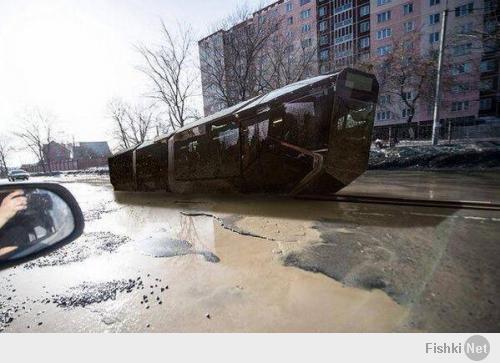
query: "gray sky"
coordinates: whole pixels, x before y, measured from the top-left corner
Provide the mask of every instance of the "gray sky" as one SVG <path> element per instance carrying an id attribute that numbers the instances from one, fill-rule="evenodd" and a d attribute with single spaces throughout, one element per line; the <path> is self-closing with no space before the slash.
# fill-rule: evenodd
<path id="1" fill-rule="evenodd" d="M 159 18 L 163 18 L 169 25 L 178 21 L 191 25 L 199 38 L 206 35 L 212 24 L 232 11 L 239 2 L 234 0 L 186 0 L 182 1 L 164 0 L 2 0 L 0 4 L 0 134 L 8 133 L 13 130 L 25 110 L 34 107 L 48 110 L 57 115 L 59 128 L 64 131 L 64 136 L 69 139 L 74 135 L 77 141 L 110 140 L 110 122 L 106 117 L 106 104 L 115 95 L 133 102 L 146 91 L 144 76 L 133 67 L 141 62 L 132 46 L 137 43 L 154 44 L 158 41 Z M 16 164 L 27 156 L 18 154 L 11 161 Z M 248 5 L 255 6 L 262 1 L 248 0 Z M 202 107 L 199 98 L 196 106 Z"/>

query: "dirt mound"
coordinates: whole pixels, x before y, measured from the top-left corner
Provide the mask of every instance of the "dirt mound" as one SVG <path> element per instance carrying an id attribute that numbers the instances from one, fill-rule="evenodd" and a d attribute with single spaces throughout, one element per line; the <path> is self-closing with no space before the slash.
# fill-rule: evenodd
<path id="1" fill-rule="evenodd" d="M 492 142 L 484 142 L 472 144 L 462 144 L 443 146 L 408 146 L 384 149 L 380 150 L 372 150 L 370 154 L 369 169 L 477 169 L 500 168 L 500 143 Z"/>

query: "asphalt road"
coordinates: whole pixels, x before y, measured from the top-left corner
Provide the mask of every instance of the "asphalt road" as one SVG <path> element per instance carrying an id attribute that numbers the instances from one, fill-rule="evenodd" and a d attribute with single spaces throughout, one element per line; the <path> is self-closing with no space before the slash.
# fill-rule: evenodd
<path id="1" fill-rule="evenodd" d="M 163 193 L 115 193 L 105 176 L 69 176 L 47 179 L 62 183 L 73 192 L 82 207 L 86 221 L 85 233 L 76 241 L 43 258 L 0 271 L 0 332 L 298 332 L 483 331 L 499 331 L 500 277 L 499 251 L 500 213 L 496 212 L 303 201 L 267 196 L 228 196 L 224 197 L 176 196 Z M 370 172 L 343 192 L 395 196 L 482 200 L 500 199 L 499 173 Z"/>

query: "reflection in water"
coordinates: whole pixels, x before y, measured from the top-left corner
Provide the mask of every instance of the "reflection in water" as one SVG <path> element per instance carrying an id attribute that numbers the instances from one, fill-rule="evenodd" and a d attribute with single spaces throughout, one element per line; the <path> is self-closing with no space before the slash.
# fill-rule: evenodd
<path id="1" fill-rule="evenodd" d="M 221 261 L 214 253 L 215 249 L 214 244 L 214 225 L 213 218 L 205 216 L 200 216 L 194 217 L 180 214 L 180 222 L 178 226 L 171 227 L 167 228 L 163 227 L 158 228 L 149 233 L 147 237 L 140 239 L 136 242 L 138 248 L 143 252 L 154 257 L 170 257 L 188 255 L 202 255 L 206 261 L 215 263 Z"/>

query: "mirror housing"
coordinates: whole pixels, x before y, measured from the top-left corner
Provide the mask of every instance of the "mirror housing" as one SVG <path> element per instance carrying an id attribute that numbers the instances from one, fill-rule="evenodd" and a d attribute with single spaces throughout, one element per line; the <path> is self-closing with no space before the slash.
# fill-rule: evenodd
<path id="1" fill-rule="evenodd" d="M 0 185 L 0 269 L 10 267 L 45 255 L 73 241 L 83 233 L 84 227 L 84 219 L 81 209 L 72 194 L 65 188 L 59 184 L 47 183 L 17 183 Z M 12 212 L 13 208 L 17 208 L 17 212 Z M 10 212 L 5 211 L 10 207 Z M 19 193 L 20 189 L 24 193 Z"/>

